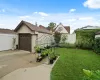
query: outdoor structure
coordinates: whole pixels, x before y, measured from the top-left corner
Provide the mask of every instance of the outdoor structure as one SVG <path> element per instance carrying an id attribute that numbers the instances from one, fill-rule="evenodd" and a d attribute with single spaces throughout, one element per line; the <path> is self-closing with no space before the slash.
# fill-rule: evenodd
<path id="1" fill-rule="evenodd" d="M 100 31 L 95 34 L 95 38 L 96 38 L 100 37 Z"/>
<path id="2" fill-rule="evenodd" d="M 56 26 L 54 30 L 56 33 L 56 31 L 61 33 L 62 36 L 60 37 L 62 37 L 60 42 L 62 43 L 63 42 L 62 39 L 64 37 L 66 37 L 66 41 L 64 42 L 68 43 L 73 44 L 76 42 L 76 34 L 70 34 L 70 26 L 63 26 L 63 24 L 61 22 L 58 26 L 57 24 L 57 28 Z"/>
<path id="3" fill-rule="evenodd" d="M 44 27 L 42 26 L 43 27 L 39 26 L 39 27 L 36 25 L 34 25 L 30 23 L 25 21 L 21 21 L 17 27 L 16 26 L 15 31 L 18 35 L 18 47 L 20 50 L 24 50 L 32 52 L 34 52 L 34 47 L 37 45 L 42 45 L 43 46 L 50 45 L 51 41 L 50 43 L 52 35 L 51 32 Z"/>
<path id="4" fill-rule="evenodd" d="M 7 29 L 0 29 L 0 51 L 6 50 L 10 50 L 10 49 L 14 50 L 16 47 L 16 42 L 17 38 L 16 40 L 17 36 L 16 34 L 13 30 Z"/>
<path id="5" fill-rule="evenodd" d="M 98 26 L 92 26 L 88 25 L 79 29 L 85 29 L 83 30 L 88 29 L 86 30 L 91 29 L 100 29 L 100 27 Z"/>
<path id="6" fill-rule="evenodd" d="M 76 34 L 74 33 L 72 34 L 68 34 L 67 37 L 66 41 L 67 43 L 74 44 L 76 41 Z"/>
<path id="7" fill-rule="evenodd" d="M 58 26 L 57 24 L 57 27 L 54 28 L 55 33 L 56 31 L 61 33 L 62 34 L 70 34 L 70 26 L 63 26 L 62 22 L 61 24 L 60 22 Z"/>

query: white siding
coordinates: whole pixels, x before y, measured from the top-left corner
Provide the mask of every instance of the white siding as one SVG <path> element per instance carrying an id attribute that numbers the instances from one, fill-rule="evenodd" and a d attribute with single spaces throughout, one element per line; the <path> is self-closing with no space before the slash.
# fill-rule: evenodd
<path id="1" fill-rule="evenodd" d="M 0 51 L 5 50 L 13 49 L 13 38 L 18 38 L 17 37 L 17 35 L 11 34 L 0 34 Z M 18 39 L 16 39 L 16 40 L 17 40 Z M 16 44 L 17 44 L 17 43 L 16 42 Z M 14 47 L 15 47 L 15 46 L 14 45 Z"/>
<path id="2" fill-rule="evenodd" d="M 73 44 L 76 42 L 76 34 L 68 34 L 67 42 Z"/>
<path id="3" fill-rule="evenodd" d="M 32 32 L 26 25 L 22 25 L 20 29 L 19 29 L 17 33 L 32 33 Z"/>
<path id="4" fill-rule="evenodd" d="M 100 35 L 95 35 L 95 39 L 96 38 L 100 37 Z"/>
<path id="5" fill-rule="evenodd" d="M 57 31 L 61 33 L 65 33 L 63 34 L 68 33 L 66 29 L 64 28 L 62 24 L 59 24 L 55 31 Z M 58 30 L 61 29 L 61 31 Z"/>

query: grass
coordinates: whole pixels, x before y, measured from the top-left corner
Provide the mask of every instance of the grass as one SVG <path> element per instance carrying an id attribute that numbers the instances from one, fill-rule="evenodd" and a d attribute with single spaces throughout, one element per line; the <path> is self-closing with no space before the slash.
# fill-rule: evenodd
<path id="1" fill-rule="evenodd" d="M 56 63 L 52 70 L 51 75 L 51 80 L 82 80 L 84 75 L 83 71 L 82 71 L 83 69 L 94 70 L 100 70 L 100 55 L 98 55 L 91 51 L 85 50 L 75 49 L 59 48 L 60 49 L 56 49 L 56 53 L 60 54 L 60 58 L 59 59 Z"/>

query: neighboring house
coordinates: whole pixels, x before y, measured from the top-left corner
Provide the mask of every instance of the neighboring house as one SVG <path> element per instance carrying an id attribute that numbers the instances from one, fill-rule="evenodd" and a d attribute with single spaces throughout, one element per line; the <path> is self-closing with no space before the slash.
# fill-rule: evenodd
<path id="1" fill-rule="evenodd" d="M 70 34 L 70 26 L 63 26 L 63 24 L 61 22 L 58 26 L 57 24 L 57 27 L 54 28 L 55 33 L 56 31 L 61 33 L 62 34 Z"/>
<path id="2" fill-rule="evenodd" d="M 87 25 L 89 26 L 86 26 L 79 29 L 85 29 L 83 30 L 88 29 L 86 30 L 91 29 L 100 29 L 100 27 L 98 26 L 93 26 Z"/>
<path id="3" fill-rule="evenodd" d="M 57 27 L 54 28 L 54 32 L 58 32 L 61 33 L 61 41 L 60 41 L 62 44 L 64 37 L 65 39 L 65 41 L 63 41 L 69 43 L 69 39 L 70 31 L 70 26 L 63 26 L 62 22 L 61 24 L 60 22 L 58 26 L 57 24 Z"/>
<path id="4" fill-rule="evenodd" d="M 1 29 L 0 27 L 0 51 L 6 50 L 15 49 L 16 47 L 16 42 L 15 44 L 16 36 L 17 36 L 15 32 L 13 30 L 7 29 Z"/>
<path id="5" fill-rule="evenodd" d="M 52 38 L 51 32 L 41 25 L 39 27 L 36 25 L 34 25 L 30 23 L 25 21 L 21 21 L 17 27 L 15 28 L 15 32 L 17 32 L 18 36 L 18 45 L 19 49 L 24 50 L 31 51 L 29 52 L 34 52 L 34 47 L 37 45 L 44 46 L 49 45 Z"/>
<path id="6" fill-rule="evenodd" d="M 100 37 L 100 31 L 95 34 L 95 38 L 96 38 Z"/>

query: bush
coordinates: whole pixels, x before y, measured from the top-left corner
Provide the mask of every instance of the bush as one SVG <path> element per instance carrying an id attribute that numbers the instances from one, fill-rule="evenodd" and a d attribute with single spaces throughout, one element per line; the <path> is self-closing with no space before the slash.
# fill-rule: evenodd
<path id="1" fill-rule="evenodd" d="M 94 71 L 87 70 L 83 69 L 83 71 L 85 75 L 84 79 L 82 80 L 100 80 L 100 70 Z"/>
<path id="2" fill-rule="evenodd" d="M 96 30 L 78 30 L 74 31 L 76 32 L 76 44 L 75 42 L 76 46 L 77 47 L 83 49 L 93 49 L 93 46 L 95 38 L 95 34 L 98 30 L 99 32 L 99 29 L 94 29 Z"/>
<path id="3" fill-rule="evenodd" d="M 50 49 L 45 49 L 47 50 L 43 50 L 41 54 L 41 55 L 45 57 L 46 56 L 50 53 Z"/>
<path id="4" fill-rule="evenodd" d="M 58 45 L 61 39 L 61 34 L 59 32 L 55 32 L 54 35 L 54 39 L 56 44 Z"/>
<path id="5" fill-rule="evenodd" d="M 39 46 L 35 46 L 34 48 L 37 53 L 41 53 L 41 50 Z"/>
<path id="6" fill-rule="evenodd" d="M 94 51 L 98 54 L 100 54 L 100 38 L 96 38 L 94 44 L 94 48 L 93 46 Z"/>
<path id="7" fill-rule="evenodd" d="M 65 43 L 61 43 L 60 42 L 59 47 L 64 48 L 76 48 L 76 45 L 75 44 Z"/>

